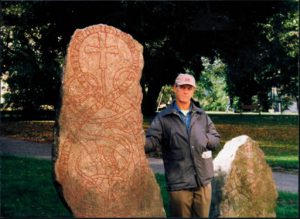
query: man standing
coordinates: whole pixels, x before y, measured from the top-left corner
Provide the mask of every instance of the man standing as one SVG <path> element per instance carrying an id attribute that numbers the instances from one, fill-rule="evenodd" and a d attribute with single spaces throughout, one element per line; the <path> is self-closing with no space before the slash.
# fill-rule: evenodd
<path id="1" fill-rule="evenodd" d="M 188 74 L 179 74 L 175 81 L 173 89 L 176 99 L 168 108 L 162 111 L 155 117 L 146 133 L 146 137 L 145 152 L 147 153 L 155 150 L 159 147 L 161 148 L 165 170 L 167 189 L 169 193 L 170 203 L 170 212 L 172 217 L 208 217 L 211 201 L 211 181 L 213 177 L 213 173 L 212 150 L 218 146 L 220 137 L 213 123 L 207 114 L 193 103 L 192 99 L 196 86 L 195 80 L 193 76 Z"/>

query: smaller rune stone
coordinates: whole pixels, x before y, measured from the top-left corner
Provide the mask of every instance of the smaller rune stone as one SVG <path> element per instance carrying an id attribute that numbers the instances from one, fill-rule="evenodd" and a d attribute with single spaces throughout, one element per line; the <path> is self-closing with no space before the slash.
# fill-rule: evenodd
<path id="1" fill-rule="evenodd" d="M 278 195 L 275 183 L 272 176 L 272 171 L 266 162 L 263 151 L 259 147 L 258 143 L 246 135 L 242 135 L 232 139 L 226 143 L 213 161 L 215 175 L 213 183 L 213 191 L 214 191 L 210 217 L 245 217 L 249 218 L 262 217 L 276 217 L 275 209 Z"/>

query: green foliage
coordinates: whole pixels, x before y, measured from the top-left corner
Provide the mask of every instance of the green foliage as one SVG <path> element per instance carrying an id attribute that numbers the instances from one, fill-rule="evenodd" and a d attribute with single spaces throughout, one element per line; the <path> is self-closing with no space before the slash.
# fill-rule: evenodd
<path id="1" fill-rule="evenodd" d="M 33 14 L 31 13 L 34 9 L 35 4 L 28 3 L 17 3 L 11 4 L 6 2 L 2 4 L 2 12 L 6 22 L 10 21 L 9 25 L 1 25 L 0 30 L 0 36 L 3 46 L 3 52 L 2 73 L 6 73 L 8 76 L 6 80 L 9 86 L 9 92 L 4 97 L 7 103 L 14 108 L 22 108 L 25 110 L 37 110 L 42 105 L 52 105 L 56 106 L 59 97 L 58 92 L 61 67 L 62 54 L 54 50 L 55 41 L 51 33 L 54 23 L 48 23 L 41 24 L 29 22 L 32 18 Z M 56 36 L 56 43 L 59 43 L 59 36 Z"/>
<path id="2" fill-rule="evenodd" d="M 159 110 L 165 107 L 172 102 L 175 98 L 174 91 L 173 93 L 172 86 L 170 85 L 164 85 L 161 89 L 161 90 L 157 99 L 157 103 L 156 101 Z"/>
<path id="3" fill-rule="evenodd" d="M 229 101 L 229 98 L 226 91 L 227 86 L 225 80 L 227 68 L 220 58 L 216 57 L 211 64 L 210 58 L 204 57 L 201 58 L 203 67 L 199 80 L 197 82 L 197 89 L 194 96 L 199 102 L 201 107 L 206 110 L 213 111 L 225 111 L 227 105 Z"/>
<path id="4" fill-rule="evenodd" d="M 238 50 L 226 50 L 225 53 L 230 53 L 223 57 L 228 65 L 227 83 L 230 97 L 239 97 L 238 107 L 241 103 L 248 105 L 252 104 L 252 97 L 257 95 L 259 104 L 261 105 L 263 111 L 268 111 L 272 103 L 267 95 L 275 85 L 280 91 L 280 95 L 284 104 L 284 110 L 288 105 L 288 100 L 291 98 L 299 100 L 298 91 L 299 87 L 298 80 L 298 70 L 297 59 L 299 52 L 299 14 L 297 1 L 285 1 L 279 3 L 278 8 L 273 7 L 274 11 L 261 21 L 250 22 L 246 24 L 250 28 L 238 34 L 244 35 L 244 38 L 238 37 L 240 39 L 236 43 L 242 49 Z"/>
<path id="5" fill-rule="evenodd" d="M 290 103 L 292 98 L 295 98 L 298 102 L 299 96 L 298 90 L 299 90 L 298 60 L 299 54 L 299 10 L 297 2 L 294 1 L 284 2 L 283 10 L 268 18 L 266 22 L 258 24 L 262 31 L 262 37 L 266 37 L 265 41 L 261 40 L 260 46 L 262 51 L 262 56 L 260 57 L 260 61 L 263 65 L 262 74 L 256 78 L 265 77 L 260 79 L 263 87 L 265 84 L 270 90 L 270 86 L 275 86 L 280 90 L 279 97 L 282 101 L 283 109 L 286 109 Z"/>
<path id="6" fill-rule="evenodd" d="M 220 58 L 216 57 L 212 63 L 210 59 L 206 57 L 201 57 L 203 68 L 201 75 L 199 80 L 196 79 L 197 87 L 193 98 L 200 103 L 200 106 L 206 110 L 213 111 L 225 111 L 227 105 L 229 101 L 229 98 L 226 91 L 227 87 L 225 79 L 227 69 L 226 68 L 226 64 L 224 64 Z M 164 85 L 161 89 L 160 93 L 157 100 L 157 104 L 168 104 L 176 98 L 172 90 L 172 86 L 168 85 Z M 195 74 L 192 70 L 187 68 L 185 71 L 186 72 L 193 75 Z"/>
<path id="7" fill-rule="evenodd" d="M 0 33 L 2 54 L 1 59 L 1 76 L 4 72 L 9 74 L 8 82 L 11 93 L 5 96 L 8 103 L 13 103 L 15 107 L 32 108 L 38 109 L 41 105 L 53 105 L 57 108 L 59 96 L 60 76 L 63 61 L 69 41 L 75 29 L 101 23 L 114 26 L 131 35 L 143 45 L 144 49 L 143 54 L 145 63 L 141 80 L 143 92 L 143 113 L 154 112 L 156 100 L 162 86 L 166 84 L 172 84 L 176 75 L 186 69 L 193 71 L 198 79 L 202 68 L 201 57 L 207 57 L 211 59 L 218 53 L 223 61 L 228 66 L 226 76 L 227 88 L 232 104 L 234 98 L 238 96 L 238 101 L 244 103 L 251 102 L 252 95 L 256 95 L 266 111 L 269 105 L 267 94 L 272 86 L 276 86 L 282 90 L 282 96 L 286 95 L 298 98 L 297 56 L 299 23 L 298 25 L 297 2 L 293 1 L 236 2 L 220 1 L 173 2 L 169 1 L 114 1 L 108 2 L 98 1 L 84 2 L 86 1 L 74 2 L 39 1 L 25 2 L 1 1 L 1 22 Z M 224 109 L 224 102 L 215 102 L 213 108 Z M 212 101 L 217 97 L 211 96 Z"/>
<path id="8" fill-rule="evenodd" d="M 280 47 L 282 47 L 286 54 L 290 57 L 297 57 L 299 54 L 299 11 L 296 7 L 291 9 L 291 11 L 278 13 L 268 19 L 267 23 L 261 25 L 263 29 L 263 32 L 270 43 L 271 42 L 278 43 Z"/>

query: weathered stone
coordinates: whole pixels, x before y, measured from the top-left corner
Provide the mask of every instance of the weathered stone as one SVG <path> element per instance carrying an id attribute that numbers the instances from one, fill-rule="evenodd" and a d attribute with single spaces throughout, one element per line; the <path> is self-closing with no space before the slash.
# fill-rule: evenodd
<path id="1" fill-rule="evenodd" d="M 275 208 L 278 195 L 275 183 L 272 176 L 272 171 L 266 162 L 263 151 L 259 147 L 258 143 L 252 140 L 249 136 L 244 135 L 234 138 L 226 143 L 223 148 L 216 157 L 213 162 L 214 164 L 215 178 L 213 182 L 213 198 L 210 217 L 245 217 L 249 218 L 262 217 L 276 217 Z"/>
<path id="2" fill-rule="evenodd" d="M 71 209 L 75 217 L 165 217 L 159 186 L 156 182 L 154 174 L 150 168 L 144 152 L 144 132 L 142 126 L 143 119 L 141 112 L 141 106 L 142 94 L 140 84 L 141 72 L 143 67 L 142 46 L 129 35 L 113 27 L 105 25 L 94 25 L 84 29 L 76 30 L 69 45 L 63 77 L 62 90 L 62 104 L 58 121 L 59 129 L 56 146 L 55 173 L 57 182 L 61 185 L 64 198 Z"/>

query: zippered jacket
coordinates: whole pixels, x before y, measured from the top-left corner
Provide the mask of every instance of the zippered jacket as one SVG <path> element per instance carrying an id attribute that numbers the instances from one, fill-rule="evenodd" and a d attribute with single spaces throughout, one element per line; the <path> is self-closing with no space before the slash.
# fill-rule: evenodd
<path id="1" fill-rule="evenodd" d="M 204 186 L 211 182 L 213 175 L 213 165 L 211 151 L 218 147 L 220 136 L 210 118 L 205 112 L 205 111 L 198 107 L 192 102 L 190 127 L 187 129 L 186 125 L 180 117 L 178 110 L 174 107 L 175 101 L 169 107 L 159 113 L 153 120 L 146 133 L 145 153 L 148 153 L 155 150 L 159 147 L 161 148 L 164 164 L 167 187 L 167 191 L 172 191 L 195 188 L 200 186 Z"/>

